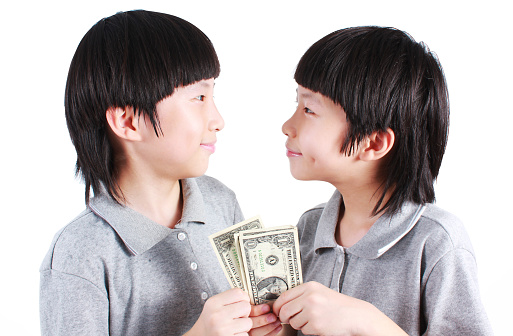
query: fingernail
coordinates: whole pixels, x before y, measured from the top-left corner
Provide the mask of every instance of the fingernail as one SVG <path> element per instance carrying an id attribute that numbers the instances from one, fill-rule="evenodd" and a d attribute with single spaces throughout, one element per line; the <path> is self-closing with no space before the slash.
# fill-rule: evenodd
<path id="1" fill-rule="evenodd" d="M 266 304 L 264 305 L 263 305 L 261 309 L 262 311 L 262 313 L 266 313 L 270 311 L 270 306 Z"/>
<path id="2" fill-rule="evenodd" d="M 277 317 L 273 314 L 269 314 L 266 318 L 267 322 L 271 323 L 276 321 L 277 319 Z"/>

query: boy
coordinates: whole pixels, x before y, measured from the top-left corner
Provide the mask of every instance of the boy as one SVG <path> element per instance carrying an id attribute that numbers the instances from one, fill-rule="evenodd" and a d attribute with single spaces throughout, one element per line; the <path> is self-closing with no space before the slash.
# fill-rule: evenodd
<path id="1" fill-rule="evenodd" d="M 245 335 L 253 327 L 252 335 L 262 335 L 276 329 L 279 324 L 267 306 L 250 307 L 248 295 L 237 289 L 230 289 L 208 241 L 208 235 L 240 221 L 243 217 L 234 193 L 215 179 L 203 176 L 207 168 L 209 157 L 215 150 L 216 134 L 225 125 L 213 101 L 214 80 L 220 73 L 218 58 L 210 40 L 197 28 L 188 22 L 170 15 L 143 11 L 130 11 L 105 18 L 92 27 L 80 43 L 71 64 L 66 87 L 65 110 L 68 129 L 77 153 L 77 172 L 85 182 L 86 210 L 57 234 L 41 267 L 41 290 L 40 297 L 42 335 Z M 90 198 L 91 187 L 95 196 Z"/>
<path id="2" fill-rule="evenodd" d="M 442 68 L 432 53 L 422 44 L 416 43 L 410 36 L 396 29 L 375 27 L 356 27 L 333 32 L 315 43 L 300 60 L 296 72 L 298 109 L 283 126 L 283 133 L 288 137 L 286 145 L 292 175 L 298 180 L 321 180 L 333 184 L 337 189 L 329 202 L 305 212 L 298 223 L 305 284 L 285 292 L 275 302 L 273 309 L 280 319 L 302 334 L 331 335 L 484 335 L 492 334 L 478 291 L 475 260 L 470 242 L 461 223 L 452 215 L 433 205 L 434 197 L 433 183 L 438 174 L 448 135 L 449 115 L 448 94 Z"/>

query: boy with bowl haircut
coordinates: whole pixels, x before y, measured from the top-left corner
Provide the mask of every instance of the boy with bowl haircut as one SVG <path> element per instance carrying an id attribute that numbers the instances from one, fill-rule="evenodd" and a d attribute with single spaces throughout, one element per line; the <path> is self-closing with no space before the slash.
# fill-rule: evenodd
<path id="1" fill-rule="evenodd" d="M 225 126 L 213 100 L 214 80 L 220 73 L 218 58 L 211 42 L 197 27 L 182 19 L 167 14 L 130 10 L 101 20 L 90 29 L 79 44 L 69 69 L 65 98 L 65 112 L 69 132 L 77 153 L 76 171 L 85 181 L 86 210 L 57 234 L 41 267 L 40 306 L 42 335 L 246 335 L 253 328 L 252 335 L 272 334 L 279 324 L 267 305 L 251 307 L 246 293 L 238 289 L 230 289 L 208 240 L 207 236 L 244 219 L 233 191 L 214 179 L 204 176 L 210 155 L 215 151 L 216 133 Z"/>
<path id="2" fill-rule="evenodd" d="M 447 142 L 449 121 L 449 106 L 447 89 L 443 71 L 437 59 L 427 48 L 400 30 L 377 27 L 356 27 L 333 32 L 312 45 L 299 62 L 296 71 L 298 106 L 294 114 L 283 126 L 292 176 L 300 180 L 321 180 L 333 184 L 337 189 L 329 201 L 306 212 L 299 221 L 298 227 L 305 284 L 283 293 L 272 307 L 282 322 L 290 324 L 299 334 L 334 335 L 491 335 L 492 331 L 481 301 L 478 289 L 476 263 L 471 244 L 462 224 L 456 217 L 434 205 L 434 181 L 437 177 Z M 288 334 L 296 334 L 289 327 Z"/>

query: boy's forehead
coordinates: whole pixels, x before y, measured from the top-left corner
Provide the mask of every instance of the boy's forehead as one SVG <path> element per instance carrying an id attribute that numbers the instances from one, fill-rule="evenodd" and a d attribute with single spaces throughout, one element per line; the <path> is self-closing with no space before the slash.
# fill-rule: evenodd
<path id="1" fill-rule="evenodd" d="M 299 85 L 297 89 L 296 90 L 297 97 L 299 98 L 311 100 L 316 102 L 320 102 L 322 97 L 324 97 L 322 94 L 314 92 L 310 90 Z"/>
<path id="2" fill-rule="evenodd" d="M 296 90 L 297 96 L 297 100 L 301 99 L 309 105 L 316 106 L 314 105 L 323 106 L 335 106 L 343 109 L 339 103 L 335 102 L 330 98 L 326 96 L 319 92 L 315 92 L 311 90 L 300 85 L 299 84 Z"/>
<path id="3" fill-rule="evenodd" d="M 194 83 L 181 87 L 182 88 L 186 90 L 192 90 L 202 88 L 213 88 L 215 85 L 214 78 L 209 78 L 211 79 L 204 79 Z"/>
<path id="4" fill-rule="evenodd" d="M 204 79 L 196 83 L 199 85 L 203 87 L 211 87 L 215 86 L 215 82 L 213 78 L 209 79 Z"/>

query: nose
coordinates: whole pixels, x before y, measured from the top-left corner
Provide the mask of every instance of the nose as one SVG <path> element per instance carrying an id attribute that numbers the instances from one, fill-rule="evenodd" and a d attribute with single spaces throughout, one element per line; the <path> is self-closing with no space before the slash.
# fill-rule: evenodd
<path id="1" fill-rule="evenodd" d="M 295 114 L 294 113 L 282 126 L 282 132 L 287 136 L 292 138 L 296 136 L 296 132 L 293 121 L 294 117 Z"/>
<path id="2" fill-rule="evenodd" d="M 223 129 L 225 125 L 225 123 L 214 102 L 212 102 L 211 114 L 211 118 L 209 124 L 209 130 L 212 131 L 217 132 Z"/>

